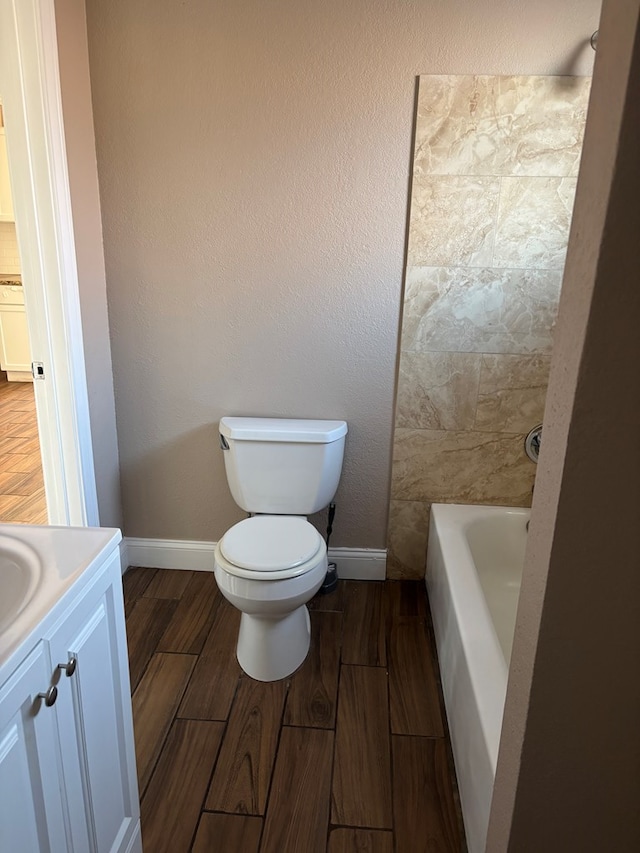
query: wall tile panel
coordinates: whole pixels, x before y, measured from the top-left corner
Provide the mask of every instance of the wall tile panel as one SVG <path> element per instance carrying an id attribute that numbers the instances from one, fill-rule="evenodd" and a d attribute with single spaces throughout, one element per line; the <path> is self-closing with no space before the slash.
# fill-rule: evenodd
<path id="1" fill-rule="evenodd" d="M 509 355 L 482 355 L 481 360 L 481 368 L 474 425 L 475 430 L 497 432 L 527 433 L 534 424 L 542 421 L 550 366 L 550 356 L 542 355 L 527 356 Z"/>
<path id="2" fill-rule="evenodd" d="M 494 246 L 494 236 L 499 199 L 500 181 L 494 177 L 433 176 L 422 174 L 414 178 L 409 240 L 408 265 L 457 266 L 486 266 L 490 264 Z"/>
<path id="3" fill-rule="evenodd" d="M 445 431 L 396 429 L 394 445 L 392 477 L 392 499 L 430 502 L 444 502 L 522 506 L 530 505 L 535 466 L 524 453 L 524 435 L 470 431 Z"/>
<path id="4" fill-rule="evenodd" d="M 524 453 L 524 435 L 542 419 L 550 355 L 590 88 L 590 77 L 500 76 L 422 76 L 420 82 L 396 414 L 388 552 L 389 573 L 401 577 L 422 574 L 430 505 L 432 501 L 519 505 L 529 505 L 535 469 Z"/>
<path id="5" fill-rule="evenodd" d="M 522 353 L 550 352 L 553 326 L 555 321 L 562 274 L 560 270 L 430 267 L 417 267 L 407 272 L 401 349 L 405 352 L 465 352 Z"/>
<path id="6" fill-rule="evenodd" d="M 421 353 L 403 352 L 401 356 L 396 407 L 396 426 L 429 429 L 473 429 L 476 414 L 476 405 L 481 363 L 481 357 L 475 354 L 440 352 L 429 352 Z"/>
<path id="7" fill-rule="evenodd" d="M 430 511 L 429 504 L 425 502 L 401 500 L 391 500 L 390 507 L 389 527 L 391 532 L 390 551 L 387 561 L 387 577 L 395 579 L 421 579 L 425 572 L 427 537 Z"/>
<path id="8" fill-rule="evenodd" d="M 563 270 L 576 186 L 576 178 L 511 177 L 501 179 L 500 201 L 497 219 L 493 265 L 498 267 L 548 269 Z"/>

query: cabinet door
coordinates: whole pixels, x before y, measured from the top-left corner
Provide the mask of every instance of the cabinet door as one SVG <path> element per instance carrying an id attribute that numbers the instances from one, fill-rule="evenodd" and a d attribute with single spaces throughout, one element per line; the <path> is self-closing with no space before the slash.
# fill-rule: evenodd
<path id="1" fill-rule="evenodd" d="M 0 362 L 3 370 L 10 372 L 25 372 L 31 370 L 31 355 L 26 313 L 24 306 L 14 305 L 0 305 Z"/>
<path id="2" fill-rule="evenodd" d="M 139 810 L 134 758 L 128 671 L 126 667 L 126 644 L 121 590 L 111 585 L 106 587 L 93 587 L 65 618 L 49 642 L 52 665 L 68 665 L 67 672 L 59 668 L 57 713 L 68 802 L 78 804 L 77 814 L 70 805 L 71 829 L 75 850 L 100 852 L 125 850 L 138 826 Z"/>
<path id="3" fill-rule="evenodd" d="M 68 849 L 65 827 L 63 817 L 64 811 L 56 725 L 55 708 L 47 706 L 37 695 L 50 687 L 50 666 L 44 651 L 44 644 L 40 643 L 0 691 L 0 850 L 24 853 L 57 853 Z"/>
<path id="4" fill-rule="evenodd" d="M 0 127 L 0 221 L 14 221 L 14 215 L 9 178 L 9 171 L 6 144 L 5 131 L 3 127 Z"/>

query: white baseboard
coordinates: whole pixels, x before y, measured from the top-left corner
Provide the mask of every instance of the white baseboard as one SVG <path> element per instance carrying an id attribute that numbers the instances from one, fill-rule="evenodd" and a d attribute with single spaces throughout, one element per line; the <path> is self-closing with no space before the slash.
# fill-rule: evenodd
<path id="1" fill-rule="evenodd" d="M 336 563 L 338 575 L 342 579 L 361 580 L 384 580 L 386 576 L 386 550 L 345 548 L 330 548 L 328 554 L 329 560 Z"/>
<path id="2" fill-rule="evenodd" d="M 152 568 L 193 570 L 198 571 L 213 571 L 214 565 L 214 551 L 216 543 L 202 541 L 170 540 L 134 538 L 126 537 L 126 541 L 128 565 Z"/>
<path id="3" fill-rule="evenodd" d="M 213 571 L 215 542 L 149 539 L 126 537 L 124 541 L 124 557 L 123 562 L 125 566 L 141 566 L 151 568 L 192 570 L 199 571 Z M 363 580 L 384 580 L 386 575 L 386 551 L 380 549 L 330 548 L 329 553 L 329 560 L 336 563 L 339 577 L 344 579 Z"/>

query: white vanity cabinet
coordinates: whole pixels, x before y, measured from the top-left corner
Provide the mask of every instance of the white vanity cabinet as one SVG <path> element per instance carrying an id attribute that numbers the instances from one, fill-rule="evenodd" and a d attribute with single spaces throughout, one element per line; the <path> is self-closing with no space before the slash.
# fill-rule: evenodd
<path id="1" fill-rule="evenodd" d="M 126 853 L 141 850 L 139 811 L 119 550 L 116 546 L 75 596 L 73 584 L 47 618 L 40 640 L 0 690 L 0 851 L 68 853 Z"/>
<path id="2" fill-rule="evenodd" d="M 0 367 L 7 372 L 7 381 L 31 381 L 31 353 L 26 313 L 23 287 L 18 283 L 8 283 L 0 282 Z"/>
<path id="3" fill-rule="evenodd" d="M 35 698 L 48 682 L 50 671 L 45 644 L 40 642 L 0 692 L 0 776 L 1 784 L 0 809 L 0 851 L 54 851 L 65 850 L 66 841 L 61 790 L 56 770 L 58 761 L 58 741 L 55 715 L 45 708 L 42 700 Z"/>

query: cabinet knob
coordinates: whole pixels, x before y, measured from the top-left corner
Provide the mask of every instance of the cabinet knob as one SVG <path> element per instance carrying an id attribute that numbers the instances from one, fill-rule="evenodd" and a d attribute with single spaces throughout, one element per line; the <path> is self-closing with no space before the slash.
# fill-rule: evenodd
<path id="1" fill-rule="evenodd" d="M 74 673 L 76 669 L 77 663 L 77 658 L 74 656 L 72 656 L 68 663 L 64 663 L 58 664 L 57 668 L 65 671 L 66 677 L 71 677 Z"/>
<path id="2" fill-rule="evenodd" d="M 37 697 L 43 699 L 45 706 L 50 707 L 54 705 L 57 699 L 58 693 L 57 687 L 52 685 L 46 692 L 37 693 Z"/>

